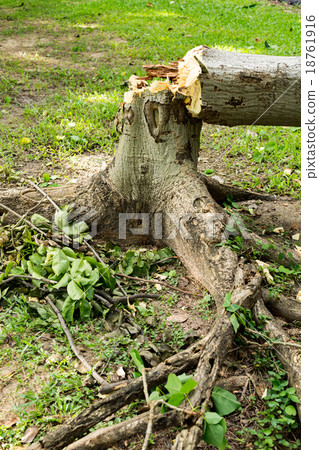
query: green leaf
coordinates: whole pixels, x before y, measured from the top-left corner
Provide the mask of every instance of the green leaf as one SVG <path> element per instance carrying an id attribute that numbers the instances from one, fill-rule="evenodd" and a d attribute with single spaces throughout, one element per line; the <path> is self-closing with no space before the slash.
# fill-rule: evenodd
<path id="1" fill-rule="evenodd" d="M 48 219 L 38 214 L 33 214 L 30 219 L 33 224 L 39 227 L 39 226 L 44 225 L 50 225 L 51 223 Z"/>
<path id="2" fill-rule="evenodd" d="M 292 402 L 296 403 L 300 403 L 300 400 L 297 395 L 293 394 L 290 394 L 289 397 Z"/>
<path id="3" fill-rule="evenodd" d="M 68 294 L 72 300 L 77 300 L 81 299 L 85 295 L 83 291 L 74 280 L 73 280 L 68 283 L 67 290 Z"/>
<path id="4" fill-rule="evenodd" d="M 132 349 L 130 352 L 130 356 L 132 357 L 133 361 L 134 362 L 136 366 L 140 373 L 143 369 L 144 368 L 144 364 L 142 359 L 139 353 L 136 349 Z"/>
<path id="5" fill-rule="evenodd" d="M 227 307 L 226 308 L 227 311 L 231 313 L 235 312 L 241 308 L 241 306 L 237 304 L 232 304 Z"/>
<path id="6" fill-rule="evenodd" d="M 68 296 L 65 301 L 64 301 L 62 310 L 62 314 L 66 322 L 72 322 L 73 320 L 73 316 L 75 308 L 75 301 Z"/>
<path id="7" fill-rule="evenodd" d="M 73 278 L 77 277 L 77 276 L 81 275 L 85 272 L 86 268 L 85 262 L 88 262 L 81 259 L 76 259 L 76 260 L 72 262 L 70 273 Z"/>
<path id="8" fill-rule="evenodd" d="M 74 250 L 68 247 L 64 247 L 62 250 L 65 255 L 70 258 L 75 259 L 77 258 L 77 254 L 74 251 Z"/>
<path id="9" fill-rule="evenodd" d="M 10 274 L 17 275 L 25 275 L 25 271 L 22 268 L 18 267 L 13 267 L 10 272 Z"/>
<path id="10" fill-rule="evenodd" d="M 236 334 L 239 327 L 240 326 L 236 316 L 237 315 L 233 314 L 230 317 L 230 321 L 234 329 L 234 330 Z"/>
<path id="11" fill-rule="evenodd" d="M 84 298 L 80 300 L 80 316 L 83 321 L 86 321 L 90 319 L 91 310 L 91 306 L 89 302 Z"/>
<path id="12" fill-rule="evenodd" d="M 295 407 L 291 405 L 288 405 L 285 409 L 285 413 L 291 416 L 296 416 L 297 413 Z"/>
<path id="13" fill-rule="evenodd" d="M 278 271 L 286 274 L 292 274 L 293 272 L 293 271 L 283 266 L 279 266 Z"/>
<path id="14" fill-rule="evenodd" d="M 62 278 L 58 281 L 58 283 L 53 286 L 53 289 L 59 289 L 59 288 L 67 286 L 69 282 L 71 279 L 70 275 L 67 273 L 65 273 Z"/>
<path id="15" fill-rule="evenodd" d="M 44 262 L 44 258 L 37 253 L 33 253 L 29 258 L 30 261 L 36 265 L 37 265 L 41 266 L 43 263 Z"/>
<path id="16" fill-rule="evenodd" d="M 46 271 L 44 271 L 41 267 L 33 265 L 31 261 L 27 261 L 27 267 L 29 272 L 32 277 L 39 279 L 46 275 Z M 12 271 L 11 273 L 13 273 Z"/>
<path id="17" fill-rule="evenodd" d="M 190 392 L 197 386 L 197 382 L 193 379 L 189 379 L 185 384 L 183 384 L 181 389 L 180 392 L 187 395 Z"/>
<path id="18" fill-rule="evenodd" d="M 65 254 L 64 254 L 62 250 L 58 249 L 54 254 L 53 256 L 52 265 L 52 269 L 57 276 L 62 275 L 60 274 L 66 273 L 69 267 L 69 261 Z"/>
<path id="19" fill-rule="evenodd" d="M 180 392 L 175 392 L 177 393 L 172 394 L 168 400 L 167 403 L 169 403 L 171 405 L 178 407 L 183 400 L 185 399 L 185 395 Z"/>
<path id="20" fill-rule="evenodd" d="M 178 379 L 180 380 L 182 384 L 185 384 L 188 380 L 192 379 L 192 375 L 187 375 L 184 373 L 185 374 L 178 375 Z"/>
<path id="21" fill-rule="evenodd" d="M 4 277 L 7 277 L 15 263 L 13 262 L 15 261 L 10 261 L 7 265 L 5 270 Z"/>
<path id="22" fill-rule="evenodd" d="M 206 412 L 204 416 L 205 421 L 210 424 L 214 425 L 215 424 L 219 424 L 222 420 L 223 418 L 218 413 L 214 412 Z"/>
<path id="23" fill-rule="evenodd" d="M 69 214 L 67 211 L 63 210 L 57 210 L 55 214 L 54 221 L 57 227 L 61 230 L 65 227 L 68 226 L 68 218 Z"/>
<path id="24" fill-rule="evenodd" d="M 206 419 L 204 422 L 204 430 L 202 438 L 207 443 L 214 446 L 219 447 L 223 444 L 224 438 L 225 435 L 223 426 L 221 424 L 217 424 L 213 425 L 206 422 Z"/>
<path id="25" fill-rule="evenodd" d="M 150 394 L 149 399 L 150 402 L 155 401 L 160 399 L 160 395 L 158 391 L 156 390 L 155 390 Z"/>
<path id="26" fill-rule="evenodd" d="M 240 402 L 238 402 L 235 396 L 231 393 L 215 385 L 212 395 L 212 399 L 216 410 L 219 415 L 224 416 L 230 414 L 241 406 Z"/>
<path id="27" fill-rule="evenodd" d="M 182 387 L 182 383 L 181 382 L 175 374 L 169 374 L 165 387 L 170 394 L 172 395 L 172 394 L 180 392 Z"/>
<path id="28" fill-rule="evenodd" d="M 231 304 L 231 292 L 228 292 L 225 296 L 224 302 L 223 305 L 225 308 L 229 307 Z"/>

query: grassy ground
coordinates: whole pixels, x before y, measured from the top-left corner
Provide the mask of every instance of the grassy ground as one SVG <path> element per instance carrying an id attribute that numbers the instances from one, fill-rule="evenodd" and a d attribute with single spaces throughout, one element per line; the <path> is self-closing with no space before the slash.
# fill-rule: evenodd
<path id="1" fill-rule="evenodd" d="M 100 1 L 0 0 L 0 187 L 23 185 L 28 177 L 44 186 L 61 184 L 90 174 L 104 166 L 112 157 L 118 140 L 113 121 L 131 74 L 143 74 L 141 64 L 167 62 L 180 58 L 191 48 L 204 44 L 234 51 L 291 56 L 300 54 L 300 9 L 263 1 L 244 0 L 184 1 Z M 27 289 L 16 291 L 12 297 L 2 289 L 0 310 L 1 368 L 3 396 L 0 435 L 0 446 L 10 448 L 19 443 L 25 430 L 33 424 L 41 428 L 37 438 L 52 426 L 76 413 L 96 397 L 96 389 L 87 384 L 61 330 L 43 322 L 28 306 L 28 300 L 35 295 Z M 300 197 L 300 130 L 291 128 L 247 127 L 226 128 L 206 125 L 203 130 L 199 168 L 235 184 L 256 190 Z M 165 296 L 136 319 L 147 339 L 175 350 L 185 342 L 189 333 L 204 335 L 214 314 L 213 300 L 189 279 L 183 268 L 176 262 L 155 270 L 172 284 L 194 292 L 194 296 L 181 295 L 165 289 Z M 254 436 L 246 429 L 268 429 L 256 412 L 263 411 L 265 420 L 279 420 L 268 433 L 279 448 L 297 448 L 295 432 L 277 411 L 276 401 L 262 399 L 263 392 L 258 393 L 251 383 L 243 403 L 244 413 L 229 419 L 230 433 L 227 437 L 233 450 L 247 448 L 273 448 L 262 442 L 268 435 Z M 130 374 L 135 370 L 126 350 L 136 343 L 136 335 L 111 336 L 105 341 L 105 334 L 111 332 L 103 317 L 97 317 L 87 323 L 75 322 L 70 328 L 75 340 L 92 364 L 102 361 L 105 372 L 112 382 L 121 366 Z M 238 350 L 230 355 L 223 370 L 225 375 L 258 373 L 254 383 L 266 389 L 287 381 L 270 352 L 252 352 L 249 357 L 245 347 L 238 341 Z M 188 315 L 186 323 L 176 324 L 167 321 L 170 315 L 181 311 Z M 130 406 L 110 421 L 118 421 L 133 414 L 139 408 L 139 404 Z M 288 279 L 274 269 L 277 285 L 285 291 Z M 284 438 L 275 437 L 273 429 L 284 425 Z M 269 372 L 281 373 L 279 381 Z M 295 272 L 289 275 L 288 284 L 296 276 Z M 298 331 L 288 328 L 297 339 Z M 285 438 L 289 444 L 277 444 Z M 133 443 L 132 447 L 141 448 L 140 443 Z M 245 431 L 243 437 L 236 433 L 241 430 Z M 148 349 L 147 342 L 140 346 Z"/>

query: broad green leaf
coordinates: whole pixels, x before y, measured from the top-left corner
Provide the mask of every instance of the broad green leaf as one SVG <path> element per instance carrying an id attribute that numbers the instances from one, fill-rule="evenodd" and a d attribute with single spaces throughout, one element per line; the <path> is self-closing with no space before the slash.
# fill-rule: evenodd
<path id="1" fill-rule="evenodd" d="M 182 384 L 185 384 L 188 380 L 192 379 L 192 375 L 187 375 L 184 373 L 185 374 L 178 375 L 178 379 L 180 380 Z"/>
<path id="2" fill-rule="evenodd" d="M 52 287 L 55 289 L 59 289 L 59 288 L 67 286 L 69 282 L 71 279 L 70 275 L 67 273 L 65 273 L 62 278 L 58 281 L 59 282 Z"/>
<path id="3" fill-rule="evenodd" d="M 233 313 L 240 309 L 241 307 L 240 305 L 236 304 L 232 304 L 226 308 L 228 312 Z"/>
<path id="4" fill-rule="evenodd" d="M 297 413 L 295 407 L 291 405 L 288 405 L 285 409 L 285 413 L 291 416 L 296 416 Z"/>
<path id="5" fill-rule="evenodd" d="M 91 301 L 94 297 L 94 288 L 92 286 L 88 286 L 90 287 L 86 288 L 85 293 L 87 300 Z"/>
<path id="6" fill-rule="evenodd" d="M 223 417 L 218 414 L 219 413 L 213 412 L 206 412 L 204 416 L 205 421 L 210 424 L 214 425 L 219 423 L 222 421 Z"/>
<path id="7" fill-rule="evenodd" d="M 33 265 L 31 261 L 27 261 L 27 267 L 29 272 L 31 276 L 35 278 L 40 279 L 46 275 L 46 271 L 44 271 L 41 267 Z"/>
<path id="8" fill-rule="evenodd" d="M 5 270 L 4 277 L 7 277 L 15 263 L 13 262 L 15 261 L 10 261 L 7 265 Z"/>
<path id="9" fill-rule="evenodd" d="M 80 316 L 83 321 L 86 321 L 90 319 L 91 310 L 91 306 L 89 302 L 84 298 L 80 300 Z"/>
<path id="10" fill-rule="evenodd" d="M 74 251 L 74 250 L 68 247 L 63 247 L 62 251 L 63 251 L 64 254 L 68 257 L 72 259 L 76 259 L 77 258 L 77 254 Z"/>
<path id="11" fill-rule="evenodd" d="M 197 382 L 195 380 L 191 379 L 184 384 L 183 384 L 181 389 L 180 392 L 187 395 L 190 392 L 197 386 Z"/>
<path id="12" fill-rule="evenodd" d="M 44 259 L 41 255 L 37 253 L 33 253 L 29 258 L 30 261 L 36 265 L 42 265 L 44 261 Z"/>
<path id="13" fill-rule="evenodd" d="M 181 381 L 178 378 L 175 374 L 169 374 L 165 387 L 167 390 L 171 395 L 181 391 L 182 385 Z"/>
<path id="14" fill-rule="evenodd" d="M 68 225 L 68 218 L 69 214 L 67 211 L 63 210 L 58 210 L 60 211 L 56 211 L 54 219 L 54 221 L 57 227 L 61 230 Z"/>
<path id="15" fill-rule="evenodd" d="M 38 214 L 33 214 L 30 219 L 33 224 L 37 226 L 46 225 L 50 225 L 51 223 L 48 219 Z"/>
<path id="16" fill-rule="evenodd" d="M 106 287 L 110 288 L 110 289 L 112 293 L 114 289 L 116 284 L 116 281 L 112 274 L 112 273 L 109 267 L 103 264 L 99 263 L 97 267 L 100 275 L 101 275 L 106 286 Z"/>
<path id="17" fill-rule="evenodd" d="M 169 398 L 167 402 L 168 403 L 171 405 L 176 406 L 176 407 L 180 405 L 181 402 L 185 399 L 185 395 L 180 392 L 175 392 L 177 393 L 172 394 Z"/>
<path id="18" fill-rule="evenodd" d="M 93 285 L 95 285 L 98 281 L 100 277 L 98 270 L 95 268 L 92 272 L 89 278 L 90 283 Z"/>
<path id="19" fill-rule="evenodd" d="M 241 406 L 240 402 L 238 402 L 235 396 L 231 393 L 215 385 L 212 395 L 212 399 L 216 410 L 219 415 L 224 416 L 230 414 Z"/>
<path id="20" fill-rule="evenodd" d="M 80 259 L 76 259 L 76 260 L 72 262 L 70 273 L 73 278 L 83 274 L 86 268 L 86 265 L 84 264 L 84 260 Z"/>
<path id="21" fill-rule="evenodd" d="M 150 402 L 155 401 L 160 399 L 160 395 L 158 391 L 156 390 L 155 390 L 150 394 L 149 399 Z"/>
<path id="22" fill-rule="evenodd" d="M 295 403 L 300 403 L 300 400 L 297 395 L 293 394 L 290 394 L 289 396 L 290 400 L 294 402 Z"/>
<path id="23" fill-rule="evenodd" d="M 67 290 L 68 294 L 72 300 L 77 300 L 81 299 L 85 295 L 83 291 L 78 285 L 77 283 L 72 280 L 68 283 Z"/>
<path id="24" fill-rule="evenodd" d="M 65 254 L 64 254 L 62 250 L 58 249 L 56 253 L 54 254 L 52 264 L 52 268 L 55 274 L 58 276 L 64 273 L 66 273 L 69 267 L 69 261 Z"/>
<path id="25" fill-rule="evenodd" d="M 18 275 L 25 275 L 25 271 L 22 268 L 18 267 L 13 267 L 10 272 L 11 274 Z"/>
<path id="26" fill-rule="evenodd" d="M 230 317 L 230 321 L 234 329 L 234 330 L 236 334 L 239 327 L 240 326 L 237 318 L 235 314 L 232 314 Z"/>
<path id="27" fill-rule="evenodd" d="M 229 292 L 225 295 L 224 304 L 223 302 L 223 307 L 227 308 L 227 307 L 231 305 L 231 292 Z"/>
<path id="28" fill-rule="evenodd" d="M 38 246 L 37 252 L 42 256 L 44 256 L 46 254 L 47 248 L 42 244 Z"/>
<path id="29" fill-rule="evenodd" d="M 214 446 L 219 447 L 223 444 L 225 434 L 223 426 L 220 424 L 215 424 L 215 425 L 207 423 L 208 422 L 204 421 L 204 430 L 202 438 L 205 442 L 209 444 Z"/>
<path id="30" fill-rule="evenodd" d="M 140 373 L 143 369 L 144 368 L 144 364 L 142 359 L 139 353 L 136 349 L 132 349 L 130 352 L 130 356 L 132 357 L 133 361 L 134 362 L 136 366 Z"/>
<path id="31" fill-rule="evenodd" d="M 286 274 L 292 274 L 293 272 L 293 271 L 283 266 L 279 266 L 278 271 Z"/>
<path id="32" fill-rule="evenodd" d="M 73 316 L 75 308 L 75 301 L 71 299 L 72 298 L 68 296 L 64 302 L 62 310 L 62 314 L 66 322 L 72 322 L 73 320 Z"/>

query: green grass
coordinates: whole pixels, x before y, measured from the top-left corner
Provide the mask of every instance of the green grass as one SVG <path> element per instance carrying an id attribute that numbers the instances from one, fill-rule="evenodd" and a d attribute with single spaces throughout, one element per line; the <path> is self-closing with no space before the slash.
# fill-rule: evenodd
<path id="1" fill-rule="evenodd" d="M 63 182 L 63 177 L 69 179 L 72 168 L 65 168 L 73 156 L 105 153 L 113 155 L 118 137 L 112 122 L 127 86 L 126 82 L 131 74 L 143 74 L 142 63 L 167 62 L 181 58 L 189 49 L 202 44 L 234 51 L 292 56 L 300 54 L 300 20 L 299 9 L 264 1 L 234 0 L 204 2 L 199 0 L 190 2 L 153 1 L 150 8 L 145 1 L 65 1 L 30 0 L 21 7 L 17 1 L 0 0 L 0 39 L 5 43 L 1 48 L 0 81 L 0 181 L 8 183 L 22 183 L 21 174 L 26 172 L 29 177 L 41 182 L 44 173 L 60 175 L 59 183 Z M 243 174 L 235 181 L 245 187 L 298 196 L 300 191 L 298 183 L 292 180 L 300 178 L 299 133 L 290 129 L 268 127 L 259 133 L 260 139 L 248 139 L 243 130 L 229 129 L 215 135 L 214 148 L 223 162 L 217 173 L 223 175 L 235 168 L 248 167 L 251 173 Z M 264 146 L 262 165 L 259 164 L 258 148 L 251 147 L 255 145 Z M 203 151 L 212 149 L 210 139 L 203 139 Z M 294 169 L 290 177 L 282 174 L 286 167 Z M 20 140 L 25 137 L 31 142 L 23 145 Z M 262 144 L 267 138 L 267 146 Z M 270 47 L 265 46 L 266 40 Z"/>

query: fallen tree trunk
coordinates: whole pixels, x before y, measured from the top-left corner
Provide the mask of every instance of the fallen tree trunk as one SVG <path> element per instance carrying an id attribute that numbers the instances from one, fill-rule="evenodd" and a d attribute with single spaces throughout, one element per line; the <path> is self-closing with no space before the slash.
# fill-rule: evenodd
<path id="1" fill-rule="evenodd" d="M 200 46 L 188 52 L 179 63 L 177 72 L 173 73 L 172 77 L 174 84 L 167 87 L 173 91 L 182 92 L 186 97 L 187 107 L 194 117 L 199 118 L 208 123 L 232 126 L 239 125 L 273 125 L 300 126 L 301 120 L 301 59 L 297 57 L 289 57 L 248 54 L 231 52 Z M 153 67 L 147 72 L 153 76 L 164 76 L 160 65 L 157 72 Z M 158 85 L 155 81 L 153 90 L 157 89 Z"/>

